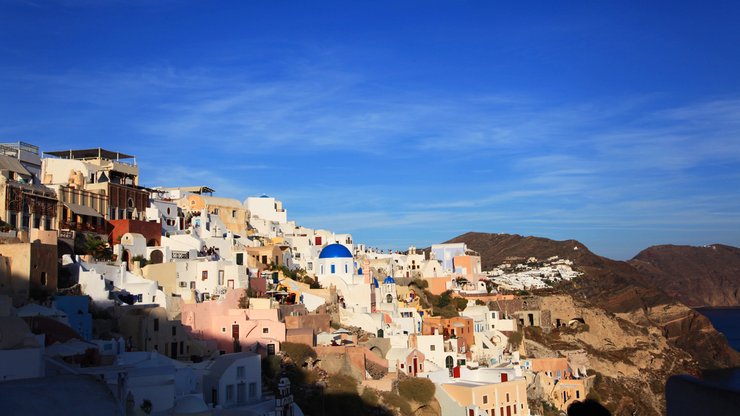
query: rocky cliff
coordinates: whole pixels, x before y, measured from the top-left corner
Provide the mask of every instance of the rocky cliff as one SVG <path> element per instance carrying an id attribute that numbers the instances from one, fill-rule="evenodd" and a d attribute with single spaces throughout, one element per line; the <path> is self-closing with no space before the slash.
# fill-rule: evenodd
<path id="1" fill-rule="evenodd" d="M 699 369 L 740 366 L 740 354 L 729 346 L 723 336 L 714 329 L 708 319 L 688 307 L 662 288 L 659 281 L 627 262 L 617 261 L 595 255 L 583 244 L 575 240 L 555 241 L 543 238 L 501 234 L 467 233 L 449 241 L 466 243 L 468 247 L 480 253 L 485 268 L 518 258 L 525 259 L 531 256 L 543 259 L 556 255 L 573 261 L 576 269 L 585 274 L 558 287 L 553 301 L 547 302 L 549 309 L 559 304 L 576 309 L 593 321 L 596 332 L 567 336 L 546 347 L 558 350 L 575 348 L 586 350 L 599 374 L 594 390 L 619 414 L 628 414 L 636 410 L 640 413 L 657 414 L 664 413 L 663 390 L 667 376 L 679 373 L 696 373 Z"/>
<path id="2" fill-rule="evenodd" d="M 690 307 L 710 306 L 715 307 L 740 307 L 740 248 L 717 244 L 701 247 L 666 245 L 654 246 L 644 250 L 628 262 L 654 283 L 668 294 Z"/>

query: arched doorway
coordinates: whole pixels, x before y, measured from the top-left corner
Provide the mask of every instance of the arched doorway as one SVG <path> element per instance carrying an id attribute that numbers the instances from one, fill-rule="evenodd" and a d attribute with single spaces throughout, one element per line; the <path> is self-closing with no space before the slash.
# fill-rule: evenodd
<path id="1" fill-rule="evenodd" d="M 449 369 L 453 368 L 454 366 L 454 360 L 452 356 L 447 356 L 445 360 L 445 367 Z"/>
<path id="2" fill-rule="evenodd" d="M 163 262 L 163 254 L 161 250 L 155 250 L 151 252 L 150 257 L 150 263 L 153 264 L 159 264 Z"/>
<path id="3" fill-rule="evenodd" d="M 122 256 L 121 262 L 126 265 L 126 269 L 128 272 L 129 268 L 130 254 L 129 250 L 124 250 Z"/>

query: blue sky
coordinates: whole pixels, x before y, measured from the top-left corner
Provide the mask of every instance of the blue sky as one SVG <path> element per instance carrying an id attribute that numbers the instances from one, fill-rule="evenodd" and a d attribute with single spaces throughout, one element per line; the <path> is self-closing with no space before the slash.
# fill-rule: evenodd
<path id="1" fill-rule="evenodd" d="M 623 260 L 652 244 L 740 243 L 740 3 L 731 1 L 703 2 L 517 2 L 513 5 L 487 1 L 235 2 L 163 1 L 3 1 L 0 11 L 0 141 L 30 141 L 46 151 L 100 146 L 137 155 L 144 186 L 209 185 L 221 196 L 240 198 L 266 193 L 284 201 L 291 218 L 306 226 L 353 233 L 356 239 L 385 249 L 424 246 L 473 230 L 578 239 L 600 254 Z"/>

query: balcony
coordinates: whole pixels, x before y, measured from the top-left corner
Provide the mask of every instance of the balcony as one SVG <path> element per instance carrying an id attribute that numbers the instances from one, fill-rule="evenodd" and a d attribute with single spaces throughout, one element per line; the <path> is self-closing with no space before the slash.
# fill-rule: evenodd
<path id="1" fill-rule="evenodd" d="M 81 232 L 91 232 L 104 235 L 107 234 L 106 227 L 102 226 L 98 226 L 86 223 L 69 222 L 65 221 L 60 221 L 59 226 L 59 230 L 69 230 Z"/>

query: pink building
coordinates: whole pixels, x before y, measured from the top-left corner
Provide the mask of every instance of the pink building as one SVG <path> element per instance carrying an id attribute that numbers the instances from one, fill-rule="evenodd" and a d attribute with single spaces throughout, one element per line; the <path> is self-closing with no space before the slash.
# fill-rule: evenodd
<path id="1" fill-rule="evenodd" d="M 279 309 L 270 307 L 258 308 L 257 302 L 249 302 L 255 306 L 245 309 L 240 308 L 240 298 L 247 295 L 244 289 L 230 289 L 225 296 L 219 300 L 193 304 L 181 304 L 181 311 L 182 322 L 193 338 L 215 342 L 219 350 L 229 353 L 245 351 L 255 352 L 263 355 L 271 355 L 279 351 L 281 341 L 285 343 L 286 331 L 285 324 L 280 321 Z M 260 306 L 266 302 L 259 302 Z"/>

